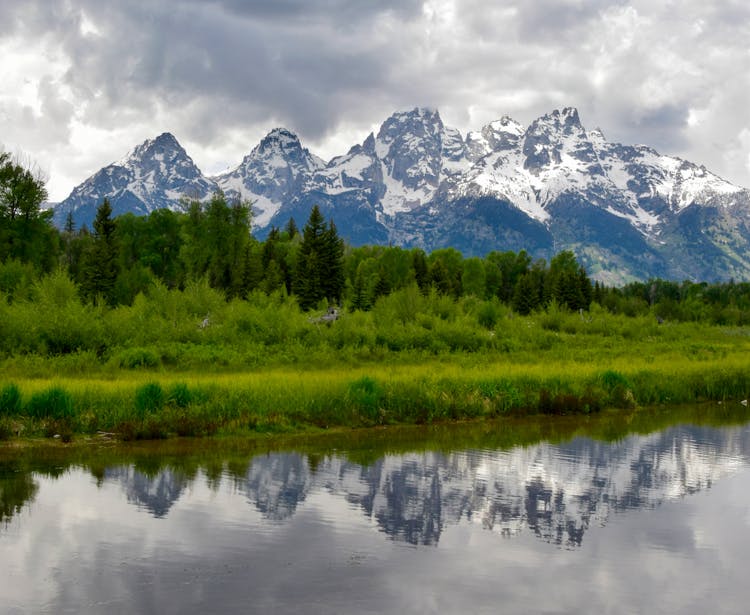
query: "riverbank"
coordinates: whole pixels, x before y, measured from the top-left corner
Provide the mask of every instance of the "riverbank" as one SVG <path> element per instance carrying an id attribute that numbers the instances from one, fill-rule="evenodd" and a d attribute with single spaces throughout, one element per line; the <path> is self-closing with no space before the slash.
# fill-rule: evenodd
<path id="1" fill-rule="evenodd" d="M 740 346 L 717 357 L 677 357 L 668 354 L 645 361 L 625 354 L 602 366 L 594 361 L 572 358 L 521 363 L 508 356 L 489 361 L 490 357 L 454 356 L 449 361 L 436 358 L 416 363 L 373 364 L 347 368 L 343 366 L 304 369 L 284 367 L 212 373 L 145 370 L 120 370 L 82 376 L 6 377 L 0 385 L 0 436 L 5 440 L 48 437 L 68 441 L 82 435 L 126 441 L 187 436 L 312 433 L 323 430 L 543 415 L 587 415 L 606 409 L 629 410 L 638 407 L 711 401 L 739 405 L 750 394 L 750 368 Z"/>
<path id="2" fill-rule="evenodd" d="M 582 314 L 552 308 L 526 317 L 500 311 L 490 324 L 478 316 L 477 306 L 433 297 L 435 305 L 408 318 L 386 318 L 377 311 L 348 313 L 331 325 L 313 324 L 294 307 L 281 303 L 242 321 L 231 309 L 250 309 L 244 304 L 217 304 L 210 327 L 200 331 L 186 319 L 157 325 L 114 322 L 109 346 L 56 353 L 28 349 L 0 357 L 0 439 L 99 437 L 127 441 L 188 436 L 312 433 L 336 429 L 541 415 L 591 415 L 606 409 L 624 410 L 663 404 L 714 402 L 739 404 L 750 396 L 750 330 L 744 327 L 662 322 L 651 316 L 635 317 L 609 314 L 597 308 Z"/>

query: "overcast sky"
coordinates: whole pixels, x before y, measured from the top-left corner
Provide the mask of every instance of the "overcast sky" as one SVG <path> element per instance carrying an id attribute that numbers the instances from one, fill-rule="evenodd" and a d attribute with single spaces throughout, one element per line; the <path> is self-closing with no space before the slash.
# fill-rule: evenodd
<path id="1" fill-rule="evenodd" d="M 609 140 L 630 144 L 643 143 L 704 165 L 735 183 L 750 187 L 750 4 L 745 0 L 489 0 L 146 0 L 3 0 L 0 6 L 0 142 L 6 151 L 25 154 L 47 173 L 51 201 L 64 199 L 73 187 L 144 140 L 170 130 L 206 175 L 236 166 L 271 128 L 282 125 L 296 132 L 309 149 L 327 160 L 361 141 L 394 111 L 420 106 L 437 107 L 445 123 L 466 133 L 506 114 L 525 124 L 558 107 L 576 106 L 586 128 L 600 127 Z"/>

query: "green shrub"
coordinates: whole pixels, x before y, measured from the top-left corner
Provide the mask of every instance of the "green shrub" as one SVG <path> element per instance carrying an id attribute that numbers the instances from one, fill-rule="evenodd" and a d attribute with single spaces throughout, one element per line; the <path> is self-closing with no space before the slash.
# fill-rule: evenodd
<path id="1" fill-rule="evenodd" d="M 164 393 L 162 388 L 158 383 L 152 382 L 144 385 L 138 388 L 135 393 L 135 407 L 137 416 L 143 420 L 148 414 L 152 414 L 162 409 L 164 402 Z"/>
<path id="2" fill-rule="evenodd" d="M 187 408 L 191 403 L 192 399 L 192 395 L 188 387 L 185 383 L 175 383 L 169 390 L 167 394 L 167 403 L 178 408 Z"/>
<path id="3" fill-rule="evenodd" d="M 608 395 L 607 403 L 611 406 L 621 408 L 631 408 L 635 406 L 635 401 L 630 382 L 625 376 L 614 370 L 608 370 L 599 375 L 599 381 L 602 386 Z"/>
<path id="4" fill-rule="evenodd" d="M 493 330 L 500 319 L 502 312 L 499 305 L 496 301 L 484 301 L 478 309 L 476 315 L 479 325 L 489 330 Z"/>
<path id="5" fill-rule="evenodd" d="M 72 398 L 69 393 L 60 387 L 52 387 L 46 390 L 33 394 L 26 405 L 26 412 L 30 417 L 42 419 L 65 419 L 72 418 L 74 414 L 74 406 Z"/>
<path id="6" fill-rule="evenodd" d="M 122 350 L 117 353 L 113 359 L 117 366 L 128 369 L 145 368 L 151 368 L 158 367 L 161 362 L 160 356 L 154 349 L 150 348 L 137 347 Z"/>
<path id="7" fill-rule="evenodd" d="M 11 383 L 4 386 L 0 392 L 0 416 L 5 416 L 16 415 L 20 413 L 22 407 L 21 394 L 20 390 L 17 385 Z"/>
<path id="8" fill-rule="evenodd" d="M 367 376 L 363 376 L 350 384 L 347 393 L 347 402 L 354 407 L 359 414 L 369 422 L 373 422 L 378 423 L 382 422 L 381 411 L 385 401 L 385 393 L 382 387 L 374 378 Z"/>

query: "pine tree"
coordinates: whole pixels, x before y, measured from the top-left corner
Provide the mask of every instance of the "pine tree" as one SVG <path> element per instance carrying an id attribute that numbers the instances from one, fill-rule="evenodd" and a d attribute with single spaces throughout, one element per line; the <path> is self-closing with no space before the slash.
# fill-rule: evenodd
<path id="1" fill-rule="evenodd" d="M 291 216 L 284 230 L 287 234 L 289 239 L 293 239 L 299 232 L 295 220 Z"/>
<path id="2" fill-rule="evenodd" d="M 423 250 L 417 248 L 412 251 L 411 265 L 414 272 L 414 278 L 419 288 L 422 292 L 426 292 L 430 284 L 430 279 L 428 266 L 425 254 Z"/>
<path id="3" fill-rule="evenodd" d="M 340 303 L 345 285 L 344 265 L 343 261 L 344 253 L 344 242 L 339 236 L 333 220 L 329 220 L 328 228 L 324 234 L 323 254 L 322 265 L 324 269 L 323 274 L 323 280 L 324 296 L 331 302 L 336 304 Z"/>
<path id="4" fill-rule="evenodd" d="M 307 311 L 324 298 L 335 303 L 339 301 L 343 292 L 345 282 L 343 264 L 344 245 L 332 220 L 327 226 L 317 204 L 312 210 L 309 218 L 303 230 L 303 236 L 299 250 L 293 288 L 301 307 Z"/>
<path id="5" fill-rule="evenodd" d="M 100 296 L 110 303 L 114 302 L 114 287 L 119 272 L 118 259 L 118 247 L 115 234 L 116 230 L 116 223 L 112 216 L 112 211 L 109 200 L 105 198 L 98 208 L 93 225 L 94 230 L 89 248 L 84 257 L 82 272 L 81 288 L 84 296 L 91 301 Z"/>

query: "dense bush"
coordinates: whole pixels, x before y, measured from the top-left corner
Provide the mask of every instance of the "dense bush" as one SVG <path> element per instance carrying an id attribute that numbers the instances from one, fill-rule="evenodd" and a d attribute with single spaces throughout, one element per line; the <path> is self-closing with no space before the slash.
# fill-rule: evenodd
<path id="1" fill-rule="evenodd" d="M 25 410 L 26 414 L 32 418 L 45 419 L 69 419 L 73 417 L 75 413 L 73 398 L 63 387 L 55 386 L 45 390 L 32 394 L 26 405 Z"/>

